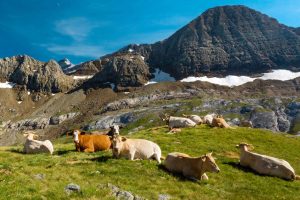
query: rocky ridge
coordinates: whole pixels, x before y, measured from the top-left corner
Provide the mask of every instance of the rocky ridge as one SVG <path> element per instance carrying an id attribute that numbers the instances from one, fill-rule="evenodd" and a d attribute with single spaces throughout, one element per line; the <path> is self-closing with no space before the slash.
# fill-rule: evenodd
<path id="1" fill-rule="evenodd" d="M 54 93 L 67 91 L 72 88 L 75 82 L 74 82 L 73 78 L 68 76 L 64 74 L 57 62 L 51 60 L 45 63 L 36 60 L 26 55 L 22 56 L 15 56 L 13 57 L 0 59 L 0 77 L 2 81 L 9 81 L 25 87 L 24 89 L 31 90 L 39 92 L 52 92 Z"/>

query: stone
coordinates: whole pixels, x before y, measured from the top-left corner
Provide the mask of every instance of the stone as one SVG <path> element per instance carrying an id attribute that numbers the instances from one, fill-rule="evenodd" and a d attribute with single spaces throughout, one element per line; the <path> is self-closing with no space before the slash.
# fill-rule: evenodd
<path id="1" fill-rule="evenodd" d="M 65 188 L 65 192 L 70 195 L 70 194 L 74 192 L 78 193 L 81 192 L 81 189 L 79 185 L 72 183 L 68 184 Z"/>
<path id="2" fill-rule="evenodd" d="M 171 199 L 171 196 L 167 194 L 159 194 L 158 199 L 159 200 L 167 200 Z"/>

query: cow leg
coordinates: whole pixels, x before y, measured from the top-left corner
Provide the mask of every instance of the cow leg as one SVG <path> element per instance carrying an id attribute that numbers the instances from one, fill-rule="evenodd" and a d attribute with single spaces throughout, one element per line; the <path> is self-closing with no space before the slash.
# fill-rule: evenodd
<path id="1" fill-rule="evenodd" d="M 160 156 L 156 153 L 155 152 L 153 156 L 158 163 L 161 164 Z"/>
<path id="2" fill-rule="evenodd" d="M 84 152 L 88 152 L 89 153 L 94 152 L 94 148 L 93 147 L 90 147 L 85 149 L 84 148 Z"/>
<path id="3" fill-rule="evenodd" d="M 134 160 L 135 152 L 136 151 L 130 151 L 129 154 L 129 158 L 130 160 Z"/>
<path id="4" fill-rule="evenodd" d="M 201 180 L 208 180 L 208 177 L 205 172 L 201 177 Z"/>

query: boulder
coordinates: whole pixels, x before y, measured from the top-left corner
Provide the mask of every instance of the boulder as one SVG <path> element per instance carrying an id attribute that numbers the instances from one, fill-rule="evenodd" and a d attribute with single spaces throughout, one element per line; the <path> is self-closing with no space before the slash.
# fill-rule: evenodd
<path id="1" fill-rule="evenodd" d="M 273 131 L 279 131 L 278 126 L 277 117 L 274 111 L 261 109 L 255 109 L 255 110 L 251 112 L 250 119 L 250 120 L 252 123 L 254 128 L 262 128 L 269 129 Z"/>

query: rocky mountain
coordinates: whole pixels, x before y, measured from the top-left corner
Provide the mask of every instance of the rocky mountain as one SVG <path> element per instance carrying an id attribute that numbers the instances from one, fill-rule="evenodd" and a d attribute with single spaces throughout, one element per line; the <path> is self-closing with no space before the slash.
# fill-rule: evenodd
<path id="1" fill-rule="evenodd" d="M 148 65 L 144 61 L 143 57 L 139 55 L 130 54 L 126 53 L 120 53 L 102 58 L 102 63 L 103 69 L 96 74 L 95 74 L 93 78 L 86 82 L 86 86 L 96 86 L 108 84 L 108 85 L 113 84 L 113 88 L 120 89 L 126 87 L 135 87 L 142 86 L 149 80 L 151 76 Z"/>
<path id="2" fill-rule="evenodd" d="M 25 55 L 21 55 L 8 58 L 0 59 L 0 79 L 3 81 L 9 81 L 25 87 L 26 89 L 35 91 L 40 92 L 63 92 L 69 90 L 73 86 L 74 82 L 73 78 L 68 76 L 64 74 L 60 67 L 58 63 L 53 60 L 44 63 Z"/>
<path id="3" fill-rule="evenodd" d="M 71 62 L 69 59 L 65 58 L 59 61 L 58 62 L 58 63 L 61 67 L 64 73 L 69 74 L 76 71 L 77 70 L 73 68 L 76 66 L 72 63 Z"/>
<path id="4" fill-rule="evenodd" d="M 99 60 L 94 60 L 85 62 L 77 65 L 72 68 L 75 70 L 72 74 L 75 75 L 93 75 L 102 70 L 103 69 L 103 65 L 105 61 L 100 60 L 98 59 Z"/>
<path id="5" fill-rule="evenodd" d="M 120 52 L 136 52 L 143 56 L 151 68 L 160 68 L 164 71 L 169 73 L 176 78 L 180 79 L 187 76 L 203 74 L 216 74 L 220 76 L 231 74 L 255 74 L 267 71 L 271 69 L 279 69 L 300 70 L 300 42 L 299 29 L 294 29 L 281 24 L 275 19 L 269 17 L 259 12 L 244 6 L 224 6 L 210 9 L 168 38 L 166 40 L 149 45 L 130 45 L 120 50 Z"/>

